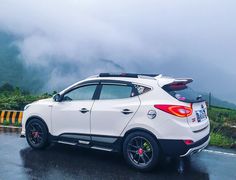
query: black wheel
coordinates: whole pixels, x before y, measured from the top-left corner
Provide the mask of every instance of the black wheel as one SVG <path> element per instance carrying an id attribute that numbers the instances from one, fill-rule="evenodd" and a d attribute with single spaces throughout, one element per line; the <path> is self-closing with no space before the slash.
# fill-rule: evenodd
<path id="1" fill-rule="evenodd" d="M 26 127 L 26 138 L 28 143 L 32 148 L 37 149 L 41 149 L 45 148 L 48 144 L 48 131 L 46 126 L 41 120 L 37 119 L 32 119 L 34 120 L 30 120 Z"/>
<path id="2" fill-rule="evenodd" d="M 123 154 L 125 159 L 128 163 L 131 166 L 135 168 L 143 171 L 147 171 L 151 170 L 157 165 L 159 158 L 159 148 L 157 143 L 154 137 L 151 135 L 147 133 L 143 132 L 136 132 L 129 134 L 126 138 L 123 145 Z"/>

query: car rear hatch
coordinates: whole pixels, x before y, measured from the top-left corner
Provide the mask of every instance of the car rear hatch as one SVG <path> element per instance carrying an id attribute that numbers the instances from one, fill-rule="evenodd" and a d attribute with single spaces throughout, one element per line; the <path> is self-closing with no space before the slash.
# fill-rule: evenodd
<path id="1" fill-rule="evenodd" d="M 161 84 L 162 88 L 173 97 L 178 100 L 182 102 L 185 102 L 188 107 L 191 107 L 192 111 L 192 113 L 186 117 L 188 123 L 190 127 L 193 132 L 198 132 L 202 131 L 208 127 L 209 123 L 209 122 L 207 114 L 207 108 L 205 100 L 204 100 L 200 94 L 196 92 L 187 85 L 193 81 L 193 80 L 188 78 L 174 79 L 168 78 L 161 81 L 160 81 L 159 85 Z"/>
<path id="2" fill-rule="evenodd" d="M 190 126 L 194 133 L 195 132 L 200 132 L 207 128 L 209 124 L 207 113 L 207 107 L 205 101 L 201 102 L 192 103 L 192 116 L 191 114 L 188 118 L 188 122 Z"/>

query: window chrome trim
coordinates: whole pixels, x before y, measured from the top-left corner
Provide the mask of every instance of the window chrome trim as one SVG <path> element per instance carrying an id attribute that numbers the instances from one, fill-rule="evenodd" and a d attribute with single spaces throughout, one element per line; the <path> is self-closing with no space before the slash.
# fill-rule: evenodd
<path id="1" fill-rule="evenodd" d="M 111 85 L 124 86 L 129 86 L 129 84 L 121 83 L 117 83 L 113 82 L 115 83 L 109 82 L 101 82 L 101 85 Z"/>

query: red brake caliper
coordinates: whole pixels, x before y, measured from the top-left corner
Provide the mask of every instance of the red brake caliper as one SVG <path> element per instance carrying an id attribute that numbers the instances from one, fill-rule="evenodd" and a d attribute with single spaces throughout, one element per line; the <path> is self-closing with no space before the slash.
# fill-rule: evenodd
<path id="1" fill-rule="evenodd" d="M 141 156 L 143 153 L 143 149 L 141 148 L 138 149 L 138 154 Z"/>
<path id="2" fill-rule="evenodd" d="M 39 136 L 39 132 L 35 131 L 36 132 L 32 132 L 33 137 L 36 138 Z"/>

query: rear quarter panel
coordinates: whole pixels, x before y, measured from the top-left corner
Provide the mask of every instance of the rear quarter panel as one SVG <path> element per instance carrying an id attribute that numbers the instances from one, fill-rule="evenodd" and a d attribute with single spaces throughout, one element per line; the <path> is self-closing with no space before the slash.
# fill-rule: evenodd
<path id="1" fill-rule="evenodd" d="M 183 118 L 177 117 L 162 111 L 154 107 L 155 104 L 169 104 L 178 105 L 189 106 L 189 104 L 179 101 L 172 97 L 167 93 L 161 89 L 158 85 L 153 85 L 154 89 L 144 94 L 139 96 L 141 103 L 140 107 L 138 111 L 129 123 L 125 129 L 120 136 L 124 136 L 125 132 L 135 128 L 142 128 L 147 130 L 151 132 L 159 139 L 192 139 L 196 141 L 206 136 L 209 132 L 209 127 L 202 132 L 198 133 L 193 133 L 188 123 L 187 118 Z M 156 110 L 157 116 L 153 119 L 149 119 L 147 115 L 149 110 Z"/>

